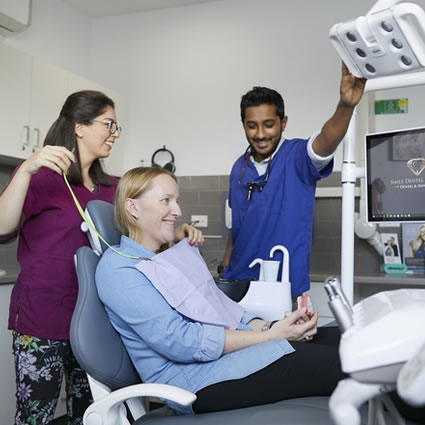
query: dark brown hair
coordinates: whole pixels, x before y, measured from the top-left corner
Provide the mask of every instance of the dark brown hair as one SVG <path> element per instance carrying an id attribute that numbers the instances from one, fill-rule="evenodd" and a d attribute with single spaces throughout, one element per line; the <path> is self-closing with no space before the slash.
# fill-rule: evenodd
<path id="1" fill-rule="evenodd" d="M 57 119 L 50 128 L 47 134 L 43 145 L 63 146 L 72 151 L 79 161 L 71 164 L 68 176 L 69 181 L 77 185 L 83 184 L 78 147 L 76 142 L 75 123 L 82 123 L 89 125 L 93 119 L 105 112 L 108 107 L 115 107 L 114 101 L 101 92 L 92 90 L 84 90 L 72 94 L 67 98 Z M 102 167 L 100 160 L 96 159 L 90 167 L 89 174 L 94 183 L 109 186 L 115 184 L 105 172 Z"/>

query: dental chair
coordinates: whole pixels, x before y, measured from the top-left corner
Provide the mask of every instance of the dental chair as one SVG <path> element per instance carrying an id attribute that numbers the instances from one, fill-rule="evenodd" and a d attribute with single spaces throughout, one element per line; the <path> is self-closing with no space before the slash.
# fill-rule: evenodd
<path id="1" fill-rule="evenodd" d="M 215 424 L 221 422 L 225 424 L 306 425 L 336 424 L 340 425 L 381 424 L 414 425 L 414 422 L 404 421 L 393 411 L 387 412 L 382 408 L 381 395 L 387 391 L 397 387 L 401 396 L 406 395 L 406 399 L 425 403 L 425 398 L 411 390 L 418 388 L 418 380 L 412 380 L 412 376 L 421 376 L 420 389 L 425 395 L 425 348 L 414 358 L 403 357 L 393 368 L 390 364 L 384 379 L 380 367 L 370 370 L 366 367 L 346 371 L 358 380 L 349 379 L 336 389 L 330 400 L 331 411 L 328 410 L 329 397 L 314 397 L 294 399 L 256 407 L 189 416 L 179 416 L 165 406 L 149 412 L 149 402 L 152 398 L 167 399 L 186 405 L 194 402 L 196 395 L 169 385 L 141 383 L 140 378 L 134 368 L 118 333 L 114 330 L 98 297 L 95 282 L 95 270 L 100 257 L 107 246 L 92 229 L 89 238 L 93 248 L 83 247 L 78 250 L 76 256 L 76 265 L 79 287 L 79 293 L 71 324 L 70 339 L 75 356 L 83 369 L 87 372 L 94 402 L 85 412 L 84 425 L 129 425 L 128 412 L 135 418 L 134 424 L 170 425 L 177 424 Z M 338 281 L 329 278 L 325 285 L 331 300 L 330 306 L 343 333 L 343 342 L 353 338 L 356 321 L 361 320 L 363 325 L 356 328 L 367 330 L 367 322 L 374 326 L 389 308 L 385 308 L 385 300 L 379 304 L 379 298 L 387 295 L 373 296 L 353 308 L 349 306 Z M 120 235 L 113 223 L 113 206 L 103 201 L 90 201 L 87 206 L 86 213 L 100 235 L 111 244 L 118 244 Z M 351 346 L 342 353 L 344 366 L 345 357 L 352 358 L 357 351 Z M 375 341 L 375 362 L 380 360 L 376 350 L 382 347 L 382 338 Z M 373 339 L 365 347 L 374 353 Z M 397 297 L 393 297 L 394 304 L 402 304 Z M 89 227 L 84 222 L 82 227 L 86 232 Z M 366 406 L 368 400 L 370 408 L 368 414 Z M 381 305 L 381 310 L 377 311 L 377 305 Z"/>
<path id="2" fill-rule="evenodd" d="M 332 425 L 328 410 L 328 397 L 311 397 L 288 400 L 261 406 L 190 416 L 179 416 L 166 406 L 149 411 L 149 401 L 152 397 L 156 399 L 168 399 L 186 406 L 194 402 L 197 396 L 187 391 L 170 385 L 142 383 L 138 374 L 133 366 L 119 335 L 112 326 L 101 302 L 98 297 L 95 281 L 95 271 L 101 254 L 107 246 L 95 236 L 94 249 L 83 247 L 78 250 L 75 258 L 79 289 L 77 301 L 71 324 L 70 337 L 73 352 L 80 365 L 87 373 L 94 401 L 84 414 L 84 425 L 127 425 L 131 423 L 128 418 L 130 412 L 135 424 L 164 425 L 194 424 L 215 425 L 220 423 L 228 425 L 236 424 L 253 425 Z M 120 235 L 113 225 L 113 210 L 111 205 L 101 201 L 90 201 L 87 209 L 89 216 L 98 231 L 109 243 L 114 244 L 119 242 Z"/>
<path id="3" fill-rule="evenodd" d="M 77 251 L 76 262 L 79 290 L 76 307 L 71 321 L 70 338 L 73 352 L 80 365 L 87 372 L 94 402 L 86 411 L 84 417 L 84 425 L 128 425 L 127 413 L 123 403 L 127 404 L 132 416 L 136 420 L 134 424 L 166 425 L 195 424 L 209 425 L 222 423 L 228 425 L 236 424 L 253 425 L 328 425 L 332 423 L 328 411 L 328 397 L 312 397 L 289 400 L 262 406 L 189 416 L 179 416 L 166 406 L 148 412 L 149 397 L 168 399 L 187 406 L 196 399 L 195 395 L 187 391 L 170 385 L 142 383 L 139 376 L 133 366 L 119 335 L 111 325 L 103 305 L 98 297 L 95 282 L 95 270 L 100 257 L 90 247 L 82 247 Z"/>
<path id="4" fill-rule="evenodd" d="M 325 287 L 330 299 L 329 305 L 342 332 L 339 350 L 342 368 L 350 377 L 339 382 L 330 399 L 329 403 L 331 416 L 336 425 L 360 425 L 361 419 L 358 409 L 367 401 L 371 400 L 369 412 L 370 423 L 383 425 L 387 423 L 384 407 L 389 413 L 392 420 L 398 425 L 413 424 L 414 422 L 403 420 L 387 393 L 396 389 L 402 399 L 412 406 L 417 407 L 425 406 L 425 332 L 423 326 L 425 319 L 425 289 L 401 289 L 381 292 L 368 297 L 351 307 L 342 290 L 338 279 L 333 277 L 326 280 Z"/>

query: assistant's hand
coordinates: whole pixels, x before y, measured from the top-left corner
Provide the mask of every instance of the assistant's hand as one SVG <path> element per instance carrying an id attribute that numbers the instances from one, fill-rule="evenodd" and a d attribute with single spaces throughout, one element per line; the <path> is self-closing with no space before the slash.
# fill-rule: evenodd
<path id="1" fill-rule="evenodd" d="M 61 175 L 67 172 L 72 162 L 76 162 L 77 160 L 74 154 L 66 148 L 62 146 L 58 146 L 46 145 L 40 150 L 31 155 L 20 167 L 20 171 L 24 171 L 31 175 L 33 175 L 43 167 L 49 168 Z"/>
<path id="2" fill-rule="evenodd" d="M 342 62 L 342 72 L 340 88 L 340 93 L 341 101 L 344 105 L 353 107 L 357 105 L 360 101 L 364 92 L 365 85 L 367 80 L 364 78 L 358 78 L 351 74 L 348 69 L 346 65 Z"/>
<path id="3" fill-rule="evenodd" d="M 306 337 L 311 337 L 317 333 L 318 312 L 311 312 L 307 314 L 307 310 L 305 308 L 301 308 L 287 315 L 282 319 L 274 324 L 272 328 L 266 332 L 273 334 L 273 339 L 279 339 L 284 338 L 290 341 L 302 341 L 306 339 Z"/>
<path id="4" fill-rule="evenodd" d="M 204 237 L 201 231 L 195 227 L 190 225 L 184 222 L 183 224 L 177 227 L 174 232 L 175 239 L 181 240 L 187 237 L 190 245 L 198 246 L 204 244 Z"/>

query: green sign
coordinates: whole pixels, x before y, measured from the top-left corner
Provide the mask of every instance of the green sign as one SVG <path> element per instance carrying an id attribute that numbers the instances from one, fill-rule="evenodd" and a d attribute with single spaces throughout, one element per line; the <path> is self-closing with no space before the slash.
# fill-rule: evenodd
<path id="1" fill-rule="evenodd" d="M 403 114 L 408 112 L 408 98 L 398 99 L 376 100 L 375 103 L 375 115 L 388 114 Z"/>

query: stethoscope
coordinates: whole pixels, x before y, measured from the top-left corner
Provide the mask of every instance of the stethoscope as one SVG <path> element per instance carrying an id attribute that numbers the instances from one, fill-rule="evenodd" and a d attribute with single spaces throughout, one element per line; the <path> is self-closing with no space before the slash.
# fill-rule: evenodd
<path id="1" fill-rule="evenodd" d="M 270 173 L 271 169 L 272 155 L 271 153 L 270 158 L 265 175 L 263 180 L 259 182 L 255 181 L 248 182 L 243 184 L 241 181 L 245 173 L 246 168 L 249 160 L 253 152 L 252 148 L 249 146 L 246 151 L 244 155 L 244 164 L 238 179 L 239 186 L 243 186 L 247 188 L 247 195 L 246 200 L 250 201 L 252 197 L 252 193 L 256 190 L 258 190 L 258 192 L 262 192 L 269 178 Z"/>

